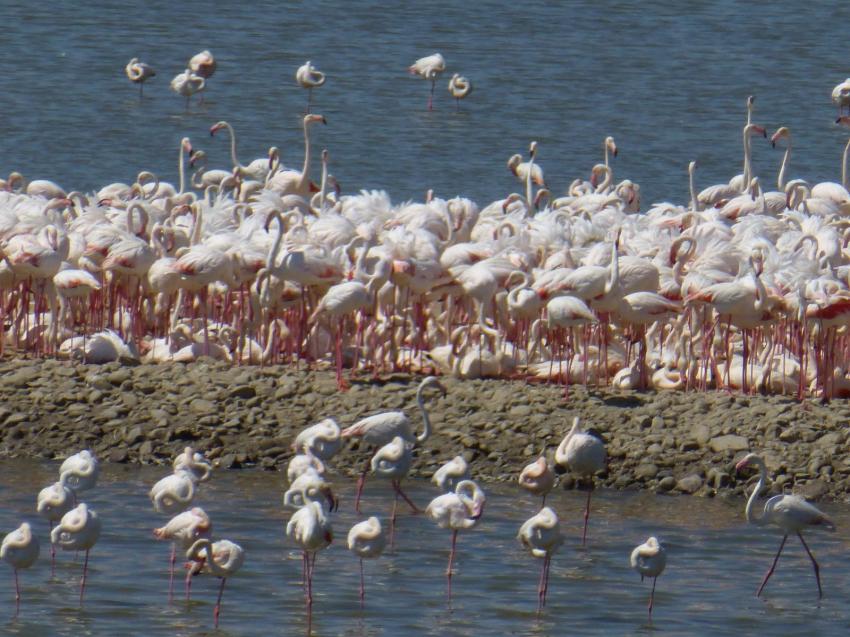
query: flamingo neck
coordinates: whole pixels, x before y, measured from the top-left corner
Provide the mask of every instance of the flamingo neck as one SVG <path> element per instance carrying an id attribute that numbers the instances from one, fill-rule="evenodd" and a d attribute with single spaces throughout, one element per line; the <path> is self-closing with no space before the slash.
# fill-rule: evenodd
<path id="1" fill-rule="evenodd" d="M 846 190 L 848 187 L 848 178 L 847 174 L 848 162 L 848 154 L 850 154 L 850 140 L 848 140 L 843 153 L 842 160 L 842 185 Z"/>
<path id="2" fill-rule="evenodd" d="M 766 474 L 766 468 L 764 462 L 760 458 L 755 461 L 760 471 L 760 477 L 755 487 L 748 500 L 745 511 L 746 518 L 748 523 L 762 526 L 767 524 L 763 514 L 759 518 L 755 514 L 755 504 L 760 494 L 766 486 L 767 475 Z"/>
<path id="3" fill-rule="evenodd" d="M 692 168 L 689 172 L 689 188 L 691 203 L 691 209 L 694 211 L 698 211 L 698 200 L 695 189 L 694 176 L 694 171 Z"/>
<path id="4" fill-rule="evenodd" d="M 304 132 L 304 139 L 305 147 L 304 162 L 302 168 L 301 176 L 298 183 L 298 191 L 302 192 L 309 187 L 309 169 L 311 158 L 311 150 L 309 136 L 309 125 L 308 121 L 305 121 L 303 126 Z"/>
<path id="5" fill-rule="evenodd" d="M 236 142 L 235 132 L 232 126 L 228 122 L 224 122 L 224 125 L 228 132 L 230 137 L 230 146 L 231 160 L 234 167 L 239 169 L 244 168 L 240 163 L 237 157 Z"/>
<path id="6" fill-rule="evenodd" d="M 426 385 L 420 385 L 417 391 L 417 402 L 423 418 L 423 430 L 421 434 L 417 436 L 417 441 L 424 443 L 431 436 L 431 424 L 428 412 L 425 407 L 423 393 Z"/>
<path id="7" fill-rule="evenodd" d="M 178 164 L 179 188 L 178 194 L 182 195 L 185 191 L 185 170 L 184 165 L 185 157 L 184 146 L 181 141 L 180 148 Z"/>
<path id="8" fill-rule="evenodd" d="M 275 240 L 268 254 L 266 262 L 266 268 L 270 269 L 274 268 L 280 248 L 283 236 L 283 221 L 279 211 L 272 212 L 273 218 L 277 220 L 277 228 L 278 228 Z"/>
<path id="9" fill-rule="evenodd" d="M 791 151 L 792 149 L 790 137 L 789 138 L 778 175 L 777 182 L 778 190 L 784 191 L 786 183 L 786 176 L 787 168 L 790 162 Z"/>
<path id="10" fill-rule="evenodd" d="M 534 155 L 532 155 L 529 160 L 528 164 L 528 169 L 526 175 L 526 201 L 527 203 L 529 216 L 531 216 L 533 203 L 533 180 L 532 176 L 534 165 Z"/>

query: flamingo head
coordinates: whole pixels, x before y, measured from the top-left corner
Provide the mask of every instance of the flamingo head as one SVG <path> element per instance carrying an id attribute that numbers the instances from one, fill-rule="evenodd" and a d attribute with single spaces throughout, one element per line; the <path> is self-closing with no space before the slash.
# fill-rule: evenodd
<path id="1" fill-rule="evenodd" d="M 783 126 L 778 129 L 771 137 L 770 139 L 772 147 L 776 148 L 776 143 L 781 139 L 790 137 L 790 131 L 788 127 Z"/>
<path id="2" fill-rule="evenodd" d="M 214 136 L 216 132 L 217 132 L 222 129 L 225 128 L 226 124 L 224 121 L 220 121 L 210 127 L 210 136 Z"/>
<path id="3" fill-rule="evenodd" d="M 841 125 L 850 127 L 850 116 L 841 116 L 836 119 L 835 123 Z"/>
<path id="4" fill-rule="evenodd" d="M 181 149 L 191 157 L 193 151 L 190 139 L 188 137 L 184 137 L 181 141 Z"/>

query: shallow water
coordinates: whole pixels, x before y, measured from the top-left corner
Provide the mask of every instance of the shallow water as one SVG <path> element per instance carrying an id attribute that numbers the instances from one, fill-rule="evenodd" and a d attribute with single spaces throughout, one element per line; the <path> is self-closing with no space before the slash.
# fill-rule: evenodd
<path id="1" fill-rule="evenodd" d="M 480 526 L 459 536 L 452 610 L 447 609 L 444 578 L 450 535 L 423 517 L 402 512 L 394 551 L 366 564 L 366 608 L 358 610 L 358 562 L 344 547 L 348 528 L 359 519 L 353 512 L 353 485 L 341 478 L 335 482 L 342 501 L 341 511 L 333 516 L 334 543 L 317 557 L 312 631 L 313 635 L 562 635 L 567 625 L 575 634 L 843 634 L 849 620 L 850 579 L 843 565 L 847 547 L 842 533 L 850 524 L 850 514 L 845 505 L 823 505 L 839 526 L 838 534 L 809 533 L 809 543 L 821 565 L 826 597 L 818 604 L 812 570 L 799 543 L 791 540 L 762 602 L 753 595 L 779 543 L 777 534 L 745 525 L 742 502 L 598 491 L 594 495 L 588 548 L 579 547 L 584 493 L 559 491 L 548 502 L 559 512 L 568 539 L 552 563 L 549 601 L 541 617 L 536 616 L 536 587 L 541 563 L 524 553 L 514 536 L 520 524 L 535 511 L 537 502 L 512 485 L 487 487 L 488 505 Z M 42 555 L 33 568 L 21 574 L 23 600 L 20 616 L 15 620 L 11 572 L 0 570 L 0 633 L 20 635 L 207 635 L 307 634 L 299 551 L 284 537 L 286 514 L 280 505 L 284 475 L 254 471 L 219 471 L 202 487 L 197 501 L 212 517 L 215 536 L 235 540 L 247 550 L 245 566 L 226 586 L 219 632 L 212 631 L 212 613 L 218 582 L 207 575 L 195 579 L 191 604 L 183 602 L 178 580 L 176 602 L 167 604 L 168 544 L 153 541 L 150 530 L 165 521 L 152 510 L 146 491 L 164 472 L 163 468 L 106 466 L 96 489 L 84 498 L 102 517 L 103 533 L 91 556 L 85 604 L 80 609 L 76 593 L 83 556 L 59 554 L 56 578 L 51 580 L 46 524 L 34 515 L 35 493 L 55 478 L 58 464 L 3 460 L 0 464 L 0 529 L 11 530 L 23 519 L 33 522 L 42 542 Z M 661 538 L 668 550 L 668 568 L 658 581 L 653 622 L 647 623 L 646 608 L 650 587 L 628 567 L 629 551 L 652 533 Z M 384 483 L 368 482 L 362 513 L 379 515 L 386 524 L 392 495 Z M 436 494 L 430 483 L 413 482 L 407 490 L 422 507 Z"/>
<path id="2" fill-rule="evenodd" d="M 211 167 L 229 166 L 227 140 L 207 134 L 211 124 L 225 117 L 236 127 L 242 163 L 263 155 L 270 144 L 281 147 L 285 164 L 300 168 L 304 151 L 299 121 L 307 98 L 293 80 L 296 68 L 308 58 L 329 76 L 325 86 L 315 91 L 315 110 L 328 116 L 328 127 L 314 127 L 315 147 L 330 149 L 332 170 L 348 194 L 363 188 L 386 188 L 395 201 L 422 197 L 429 187 L 445 198 L 461 193 L 484 204 L 521 188 L 504 165 L 511 153 L 526 152 L 530 139 L 540 140 L 539 160 L 556 195 L 600 160 L 603 137 L 613 134 L 622 152 L 614 162 L 615 178 L 629 178 L 642 185 L 643 208 L 657 200 L 687 201 L 687 163 L 698 160 L 697 187 L 724 181 L 741 170 L 741 134 L 747 94 L 757 95 L 755 121 L 770 128 L 789 125 L 795 136 L 790 178 L 840 180 L 840 156 L 847 134 L 836 127 L 830 90 L 850 73 L 844 46 L 850 3 L 779 1 L 758 7 L 726 0 L 692 3 L 686 8 L 658 2 L 505 2 L 349 3 L 325 0 L 304 4 L 263 0 L 224 9 L 203 2 L 63 3 L 40 10 L 21 0 L 3 3 L 6 27 L 0 45 L 4 130 L 0 138 L 0 174 L 19 169 L 29 178 L 52 178 L 66 188 L 90 190 L 114 181 L 131 181 L 139 170 L 150 169 L 175 182 L 179 139 L 186 134 L 209 153 Z M 209 83 L 205 106 L 193 105 L 189 112 L 167 86 L 191 55 L 206 47 L 214 51 L 220 67 Z M 405 69 L 416 57 L 442 51 L 449 68 L 439 82 L 434 113 L 425 111 L 428 83 L 408 76 Z M 141 103 L 122 68 L 135 55 L 158 69 Z M 753 140 L 754 166 L 772 188 L 782 153 L 763 140 Z M 457 114 L 445 86 L 454 70 L 470 76 L 476 88 Z"/>

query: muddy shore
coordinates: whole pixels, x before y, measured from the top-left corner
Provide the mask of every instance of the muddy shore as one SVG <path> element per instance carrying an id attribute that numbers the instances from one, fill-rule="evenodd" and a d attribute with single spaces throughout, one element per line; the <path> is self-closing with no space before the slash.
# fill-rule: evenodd
<path id="1" fill-rule="evenodd" d="M 484 481 L 513 481 L 522 467 L 545 449 L 551 456 L 576 414 L 607 443 L 609 471 L 600 479 L 604 487 L 702 495 L 742 495 L 746 479 L 735 475 L 734 462 L 748 450 L 763 452 L 777 491 L 794 491 L 815 499 L 850 500 L 850 445 L 846 424 L 850 416 L 850 403 L 839 401 L 826 405 L 779 396 L 744 396 L 726 393 L 636 392 L 573 388 L 565 402 L 561 386 L 501 380 L 444 380 L 449 394 L 427 400 L 435 434 L 418 450 L 413 472 L 428 478 L 441 463 L 459 453 L 471 463 L 472 476 Z M 0 457 L 61 458 L 81 448 L 92 448 L 103 462 L 164 464 L 187 444 L 199 448 L 223 468 L 258 467 L 270 470 L 285 469 L 296 432 L 324 417 L 334 417 L 342 427 L 362 417 L 388 409 L 404 409 L 418 428 L 422 421 L 414 400 L 418 378 L 401 375 L 353 381 L 350 391 L 338 393 L 332 371 L 298 371 L 291 367 L 233 367 L 215 362 L 135 366 L 78 364 L 65 361 L 16 359 L 0 361 Z M 367 455 L 350 442 L 332 464 L 335 472 L 352 474 L 361 467 Z M 563 475 L 562 487 L 575 488 L 574 481 Z"/>

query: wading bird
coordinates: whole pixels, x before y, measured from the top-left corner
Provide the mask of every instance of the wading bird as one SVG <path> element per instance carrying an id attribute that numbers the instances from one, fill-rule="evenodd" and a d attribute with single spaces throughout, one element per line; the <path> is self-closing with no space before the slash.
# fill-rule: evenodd
<path id="1" fill-rule="evenodd" d="M 647 541 L 633 549 L 630 556 L 630 563 L 632 568 L 641 575 L 641 581 L 645 577 L 651 577 L 653 581 L 648 607 L 648 613 L 651 618 L 657 577 L 663 572 L 666 565 L 666 553 L 664 548 L 655 537 L 649 537 Z"/>

